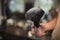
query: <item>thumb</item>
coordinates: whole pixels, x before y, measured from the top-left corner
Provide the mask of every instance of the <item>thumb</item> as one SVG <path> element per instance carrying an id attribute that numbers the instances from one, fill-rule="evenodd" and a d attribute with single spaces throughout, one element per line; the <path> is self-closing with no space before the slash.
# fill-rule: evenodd
<path id="1" fill-rule="evenodd" d="M 40 23 L 41 28 L 42 27 L 45 27 L 45 23 Z"/>
<path id="2" fill-rule="evenodd" d="M 44 30 L 46 29 L 45 26 L 46 28 L 46 23 L 40 23 L 41 28 Z"/>
<path id="3" fill-rule="evenodd" d="M 42 24 L 42 26 L 46 24 L 47 23 L 40 23 L 41 26 Z"/>

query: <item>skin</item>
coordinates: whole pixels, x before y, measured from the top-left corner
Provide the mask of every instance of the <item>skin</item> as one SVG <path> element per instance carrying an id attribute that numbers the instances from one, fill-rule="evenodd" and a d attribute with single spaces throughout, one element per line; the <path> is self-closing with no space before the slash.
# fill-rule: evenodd
<path id="1" fill-rule="evenodd" d="M 53 30 L 55 28 L 57 21 L 57 15 L 56 17 L 52 19 L 52 20 L 47 23 L 41 23 L 39 24 L 43 27 L 40 28 L 42 28 L 42 32 L 40 33 L 34 30 L 37 28 L 33 27 L 32 26 L 33 31 L 32 29 L 32 34 L 36 35 L 40 37 L 44 36 L 46 33 L 45 32 L 49 30 Z"/>

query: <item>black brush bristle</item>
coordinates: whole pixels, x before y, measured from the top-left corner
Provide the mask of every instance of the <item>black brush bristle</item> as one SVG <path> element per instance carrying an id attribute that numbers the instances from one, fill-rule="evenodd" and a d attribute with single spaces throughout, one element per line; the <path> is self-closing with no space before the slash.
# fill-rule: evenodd
<path id="1" fill-rule="evenodd" d="M 28 10 L 26 14 L 25 13 L 25 17 L 28 21 L 29 20 L 33 21 L 35 26 L 38 27 L 39 27 L 39 22 L 41 18 L 44 14 L 44 11 L 42 9 L 38 8 L 33 8 L 29 10 Z"/>

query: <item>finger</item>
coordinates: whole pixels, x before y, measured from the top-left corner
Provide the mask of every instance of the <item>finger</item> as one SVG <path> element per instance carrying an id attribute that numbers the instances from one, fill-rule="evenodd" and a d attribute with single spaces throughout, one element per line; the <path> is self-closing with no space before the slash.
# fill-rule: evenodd
<path id="1" fill-rule="evenodd" d="M 34 36 L 36 33 L 35 31 L 31 31 L 31 32 Z"/>
<path id="2" fill-rule="evenodd" d="M 43 23 L 41 23 L 40 26 L 43 27 L 46 25 Z"/>
<path id="3" fill-rule="evenodd" d="M 36 33 L 36 29 L 34 28 L 32 28 L 31 33 L 34 34 Z"/>
<path id="4" fill-rule="evenodd" d="M 38 33 L 37 36 L 42 37 L 46 35 L 46 33 Z"/>
<path id="5" fill-rule="evenodd" d="M 41 26 L 45 26 L 46 23 L 40 23 Z"/>
<path id="6" fill-rule="evenodd" d="M 46 24 L 47 23 L 40 23 L 41 28 L 44 30 L 45 30 Z"/>
<path id="7" fill-rule="evenodd" d="M 42 33 L 38 36 L 42 37 L 46 35 L 46 33 Z"/>

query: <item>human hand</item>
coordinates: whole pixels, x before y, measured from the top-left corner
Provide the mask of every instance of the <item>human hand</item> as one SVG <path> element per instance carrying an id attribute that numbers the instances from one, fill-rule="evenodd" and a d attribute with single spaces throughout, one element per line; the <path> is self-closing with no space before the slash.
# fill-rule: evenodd
<path id="1" fill-rule="evenodd" d="M 36 28 L 37 27 L 32 27 L 32 34 L 36 35 L 37 36 L 41 37 L 45 35 L 47 31 L 55 29 L 54 28 L 54 24 L 53 24 L 50 22 L 46 23 L 40 23 L 40 26 L 42 27 Z M 37 30 L 38 29 L 40 30 Z M 41 31 L 41 32 L 40 33 L 40 31 Z"/>
<path id="2" fill-rule="evenodd" d="M 44 30 L 43 31 L 41 27 L 37 28 L 36 27 L 32 27 L 32 29 L 31 33 L 36 36 L 41 37 L 42 37 L 46 34 Z"/>

